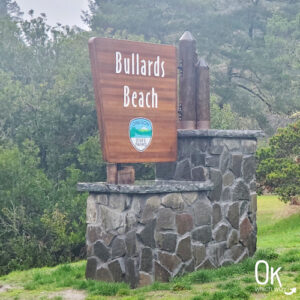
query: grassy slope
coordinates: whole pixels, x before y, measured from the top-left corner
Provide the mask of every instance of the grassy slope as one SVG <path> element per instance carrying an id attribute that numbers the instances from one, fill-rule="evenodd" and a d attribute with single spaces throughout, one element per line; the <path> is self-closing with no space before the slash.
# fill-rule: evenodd
<path id="1" fill-rule="evenodd" d="M 210 300 L 237 299 L 300 299 L 300 208 L 296 209 L 279 201 L 275 196 L 263 196 L 258 199 L 258 244 L 259 250 L 253 259 L 249 259 L 240 264 L 214 270 L 203 270 L 186 275 L 167 284 L 156 283 L 151 286 L 130 291 L 126 284 L 110 284 L 84 280 L 85 261 L 59 266 L 55 268 L 34 269 L 21 272 L 14 272 L 6 276 L 0 277 L 0 285 L 11 285 L 13 289 L 4 293 L 0 293 L 0 299 L 62 299 L 57 291 L 73 288 L 86 291 L 87 299 L 125 299 L 129 300 L 156 299 L 190 299 L 197 300 L 206 299 Z M 288 290 L 293 287 L 297 287 L 297 294 L 287 297 L 280 291 L 269 291 L 272 287 L 268 286 L 262 291 L 256 291 L 259 286 L 255 283 L 254 274 L 255 262 L 259 259 L 266 259 L 273 268 L 281 267 L 280 276 L 283 286 Z"/>

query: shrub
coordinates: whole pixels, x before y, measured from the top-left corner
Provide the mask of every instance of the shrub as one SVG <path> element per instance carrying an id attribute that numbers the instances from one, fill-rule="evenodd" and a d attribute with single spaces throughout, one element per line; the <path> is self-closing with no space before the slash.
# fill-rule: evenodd
<path id="1" fill-rule="evenodd" d="M 257 180 L 259 184 L 259 190 L 260 194 L 264 190 L 271 192 L 277 193 L 282 201 L 286 202 L 291 201 L 293 197 L 300 195 L 300 148 L 300 120 L 282 129 L 279 129 L 277 133 L 270 139 L 268 147 L 261 148 L 257 152 L 258 165 L 257 170 Z"/>

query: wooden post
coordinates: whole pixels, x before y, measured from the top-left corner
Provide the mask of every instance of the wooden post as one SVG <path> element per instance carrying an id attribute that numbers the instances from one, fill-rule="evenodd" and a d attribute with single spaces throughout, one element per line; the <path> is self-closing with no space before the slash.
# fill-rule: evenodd
<path id="1" fill-rule="evenodd" d="M 113 163 L 107 163 L 106 166 L 107 179 L 107 183 L 112 184 L 117 184 L 117 178 L 118 168 L 117 164 Z"/>
<path id="2" fill-rule="evenodd" d="M 179 105 L 178 110 L 179 114 L 178 129 L 196 129 L 196 96 L 196 87 L 195 76 L 196 72 L 195 67 L 197 61 L 196 48 L 196 42 L 191 33 L 187 31 L 182 35 L 179 41 L 179 67 L 180 71 L 179 82 Z"/>
<path id="3" fill-rule="evenodd" d="M 112 184 L 134 184 L 135 180 L 135 170 L 133 166 L 125 166 L 120 164 L 112 163 L 107 163 L 106 167 L 107 175 L 107 183 Z"/>
<path id="4" fill-rule="evenodd" d="M 135 170 L 133 166 L 122 166 L 121 169 L 118 170 L 117 178 L 118 182 L 118 184 L 134 184 L 135 178 Z"/>
<path id="5" fill-rule="evenodd" d="M 197 129 L 210 129 L 210 87 L 209 72 L 209 68 L 205 60 L 201 58 L 198 62 L 196 68 L 197 84 L 196 82 L 197 88 L 196 102 L 197 124 Z"/>

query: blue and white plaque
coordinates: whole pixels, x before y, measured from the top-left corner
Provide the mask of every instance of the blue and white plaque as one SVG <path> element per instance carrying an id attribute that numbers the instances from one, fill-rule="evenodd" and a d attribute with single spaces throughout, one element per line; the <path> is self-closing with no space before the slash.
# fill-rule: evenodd
<path id="1" fill-rule="evenodd" d="M 142 152 L 146 150 L 149 146 L 151 143 L 152 138 L 153 134 L 153 128 L 152 123 L 149 119 L 143 118 L 135 118 L 130 121 L 129 126 L 129 133 L 130 141 L 133 146 L 137 151 Z"/>

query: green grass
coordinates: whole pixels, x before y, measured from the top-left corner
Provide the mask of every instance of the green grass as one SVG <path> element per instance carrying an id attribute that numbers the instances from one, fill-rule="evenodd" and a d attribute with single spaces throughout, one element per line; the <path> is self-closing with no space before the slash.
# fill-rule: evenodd
<path id="1" fill-rule="evenodd" d="M 264 196 L 258 198 L 258 213 L 257 217 L 258 231 L 258 250 L 253 258 L 248 259 L 239 264 L 212 270 L 200 270 L 174 279 L 169 283 L 155 283 L 149 286 L 132 290 L 124 283 L 106 283 L 89 280 L 85 280 L 85 261 L 69 264 L 61 265 L 54 268 L 44 268 L 13 272 L 5 276 L 0 277 L 0 285 L 9 285 L 14 287 L 9 291 L 0 294 L 0 299 L 10 300 L 15 299 L 25 300 L 34 299 L 64 299 L 59 293 L 67 289 L 81 290 L 85 292 L 87 300 L 120 299 L 128 300 L 167 299 L 221 300 L 225 299 L 286 299 L 286 297 L 282 291 L 277 291 L 270 285 L 262 287 L 257 285 L 254 276 L 255 261 L 263 259 L 268 261 L 269 265 L 275 268 L 281 267 L 280 276 L 283 285 L 288 290 L 293 287 L 297 287 L 298 293 L 287 298 L 290 299 L 299 299 L 300 283 L 300 210 L 291 212 L 291 207 L 281 202 L 274 196 Z"/>

